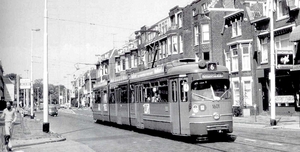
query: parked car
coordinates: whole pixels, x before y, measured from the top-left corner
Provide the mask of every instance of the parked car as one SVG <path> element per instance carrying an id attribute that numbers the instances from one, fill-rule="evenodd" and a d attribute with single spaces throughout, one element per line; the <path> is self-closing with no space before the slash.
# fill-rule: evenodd
<path id="1" fill-rule="evenodd" d="M 23 117 L 27 116 L 31 116 L 31 111 L 30 107 L 24 107 L 22 111 L 21 110 L 21 114 Z M 33 117 L 35 117 L 35 110 L 33 110 Z"/>
<path id="2" fill-rule="evenodd" d="M 49 108 L 48 112 L 50 116 L 57 116 L 58 114 L 58 110 L 56 105 L 50 104 L 48 108 Z"/>

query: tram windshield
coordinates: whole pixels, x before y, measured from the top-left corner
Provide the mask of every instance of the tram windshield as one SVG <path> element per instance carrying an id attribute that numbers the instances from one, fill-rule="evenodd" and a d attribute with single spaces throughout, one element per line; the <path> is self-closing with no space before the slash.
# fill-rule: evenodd
<path id="1" fill-rule="evenodd" d="M 230 98 L 229 91 L 229 80 L 219 79 L 217 80 L 201 80 L 193 81 L 191 85 L 192 99 L 195 100 L 202 100 L 200 101 L 208 100 L 212 100 L 210 101 L 217 100 L 226 99 Z"/>

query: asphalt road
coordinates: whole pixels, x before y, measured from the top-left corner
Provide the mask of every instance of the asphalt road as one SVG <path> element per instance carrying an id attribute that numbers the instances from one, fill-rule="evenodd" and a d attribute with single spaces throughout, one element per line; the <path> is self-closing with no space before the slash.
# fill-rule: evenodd
<path id="1" fill-rule="evenodd" d="M 163 134 L 155 132 L 153 133 L 136 131 L 131 129 L 118 127 L 105 124 L 94 123 L 92 117 L 91 111 L 89 109 L 81 110 L 74 109 L 72 110 L 60 110 L 58 117 L 49 117 L 50 129 L 55 132 L 62 134 L 68 140 L 58 143 L 51 143 L 51 146 L 54 145 L 60 146 L 62 151 L 65 149 L 64 144 L 69 146 L 72 145 L 75 147 L 79 145 L 87 146 L 97 152 L 108 152 L 112 151 L 116 152 L 120 151 L 147 152 L 154 152 L 159 151 L 170 152 L 185 151 L 183 152 L 208 151 L 216 152 L 231 151 L 265 151 L 263 152 L 272 151 L 300 151 L 300 135 L 299 130 L 275 129 L 244 126 L 239 124 L 234 124 L 234 131 L 233 135 L 237 137 L 235 141 L 231 142 L 225 139 L 215 138 L 209 141 L 203 142 L 190 142 L 188 138 L 179 138 L 172 136 L 166 136 Z M 42 113 L 38 113 L 36 116 L 42 118 Z"/>

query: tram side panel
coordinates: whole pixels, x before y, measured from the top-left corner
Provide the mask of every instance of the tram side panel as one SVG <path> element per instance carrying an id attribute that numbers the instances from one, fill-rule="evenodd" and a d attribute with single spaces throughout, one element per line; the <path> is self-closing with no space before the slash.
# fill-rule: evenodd
<path id="1" fill-rule="evenodd" d="M 145 102 L 147 103 L 143 103 L 143 117 L 144 127 L 148 129 L 163 131 L 167 132 L 171 132 L 171 119 L 170 115 L 169 104 L 166 102 L 149 103 Z"/>

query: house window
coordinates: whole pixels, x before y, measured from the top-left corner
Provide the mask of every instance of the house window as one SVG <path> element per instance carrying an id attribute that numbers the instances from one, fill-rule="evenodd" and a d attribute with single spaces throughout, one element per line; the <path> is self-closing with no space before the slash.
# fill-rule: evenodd
<path id="1" fill-rule="evenodd" d="M 263 38 L 265 39 L 261 39 L 261 63 L 268 63 L 268 54 L 269 50 L 268 52 L 268 46 L 269 44 L 268 43 L 269 39 L 267 38 Z"/>
<path id="2" fill-rule="evenodd" d="M 125 61 L 125 70 L 130 68 L 129 63 L 129 58 L 130 57 L 126 56 Z"/>
<path id="3" fill-rule="evenodd" d="M 179 52 L 182 53 L 183 53 L 183 44 L 182 35 L 180 35 L 179 38 L 179 44 L 180 42 L 179 47 Z"/>
<path id="4" fill-rule="evenodd" d="M 103 73 L 104 75 L 108 74 L 108 69 L 107 65 L 104 65 L 103 68 Z"/>
<path id="5" fill-rule="evenodd" d="M 283 18 L 288 17 L 288 7 L 286 1 L 287 0 L 277 0 L 277 15 L 278 19 L 282 19 Z"/>
<path id="6" fill-rule="evenodd" d="M 166 47 L 165 49 L 166 45 L 165 47 L 165 42 L 164 40 L 161 44 L 162 56 L 162 58 L 165 58 L 166 54 Z"/>
<path id="7" fill-rule="evenodd" d="M 137 55 L 134 55 L 134 65 L 133 63 L 134 67 L 137 67 L 138 63 L 138 59 Z"/>
<path id="8" fill-rule="evenodd" d="M 199 34 L 198 25 L 197 25 L 195 26 L 194 27 L 194 44 L 195 46 L 199 44 Z"/>
<path id="9" fill-rule="evenodd" d="M 179 13 L 177 17 L 178 19 L 178 27 L 181 28 L 182 26 L 182 22 L 183 18 L 182 17 L 182 13 Z"/>
<path id="10" fill-rule="evenodd" d="M 293 48 L 293 44 L 294 43 L 290 42 L 289 38 L 290 34 L 288 34 L 290 33 L 286 34 L 275 37 L 275 45 L 276 49 L 287 49 L 292 50 Z"/>
<path id="11" fill-rule="evenodd" d="M 118 60 L 116 66 L 116 73 L 120 72 L 122 70 L 120 69 L 121 65 L 120 60 Z"/>
<path id="12" fill-rule="evenodd" d="M 203 52 L 203 58 L 205 61 L 209 61 L 210 56 L 209 52 Z"/>
<path id="13" fill-rule="evenodd" d="M 177 54 L 178 52 L 178 47 L 177 40 L 177 36 L 173 36 L 172 39 L 173 50 L 173 54 Z"/>
<path id="14" fill-rule="evenodd" d="M 192 15 L 195 16 L 196 14 L 196 9 L 193 9 L 192 11 Z"/>
<path id="15" fill-rule="evenodd" d="M 136 67 L 137 65 L 137 55 L 135 54 L 134 53 L 131 57 L 131 67 Z"/>
<path id="16" fill-rule="evenodd" d="M 208 43 L 210 39 L 209 32 L 209 25 L 208 24 L 204 24 L 201 26 L 202 30 L 202 43 Z"/>
<path id="17" fill-rule="evenodd" d="M 231 65 L 230 56 L 230 52 L 225 52 L 225 51 L 224 49 L 225 59 L 225 65 L 228 69 L 230 73 L 231 71 Z"/>
<path id="18" fill-rule="evenodd" d="M 233 95 L 234 105 L 236 106 L 240 106 L 240 95 L 239 90 L 240 92 L 239 87 L 239 82 L 240 81 L 237 80 L 233 81 Z"/>
<path id="19" fill-rule="evenodd" d="M 244 96 L 244 106 L 252 106 L 252 90 L 251 81 L 249 80 L 242 82 L 244 83 L 243 88 L 244 92 L 243 90 Z"/>
<path id="20" fill-rule="evenodd" d="M 201 13 L 204 14 L 204 13 L 207 9 L 207 3 L 203 3 L 201 6 Z"/>
<path id="21" fill-rule="evenodd" d="M 232 71 L 237 72 L 239 67 L 238 64 L 238 50 L 237 45 L 233 45 L 235 46 L 231 46 L 232 58 Z"/>
<path id="22" fill-rule="evenodd" d="M 125 60 L 126 59 L 123 59 L 121 60 L 122 64 L 122 68 L 121 69 L 122 71 L 126 69 L 125 63 L 126 65 Z"/>
<path id="23" fill-rule="evenodd" d="M 172 53 L 172 38 L 170 36 L 168 39 L 168 55 L 171 55 Z"/>
<path id="24" fill-rule="evenodd" d="M 238 20 L 236 18 L 234 22 L 232 22 L 232 37 L 234 37 L 242 35 L 241 26 L 241 19 Z"/>
<path id="25" fill-rule="evenodd" d="M 250 55 L 250 45 L 243 45 L 242 48 L 243 50 L 242 51 L 243 55 L 242 60 L 242 70 L 251 70 L 251 66 Z"/>

